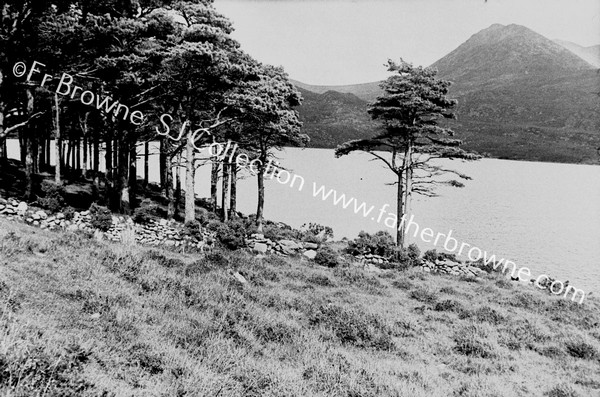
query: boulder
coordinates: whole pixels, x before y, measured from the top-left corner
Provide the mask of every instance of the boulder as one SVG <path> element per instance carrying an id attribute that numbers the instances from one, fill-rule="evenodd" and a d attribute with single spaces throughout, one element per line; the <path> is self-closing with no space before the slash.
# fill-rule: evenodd
<path id="1" fill-rule="evenodd" d="M 308 250 L 304 252 L 303 255 L 304 256 L 309 259 L 313 260 L 316 257 L 317 253 L 315 250 Z"/>
<path id="2" fill-rule="evenodd" d="M 242 284 L 246 284 L 247 282 L 247 280 L 238 272 L 232 272 L 231 274 L 233 277 L 235 279 Z"/>
<path id="3" fill-rule="evenodd" d="M 304 242 L 303 245 L 304 248 L 310 250 L 314 250 L 318 249 L 319 245 L 315 243 L 308 242 Z"/>
<path id="4" fill-rule="evenodd" d="M 278 243 L 283 247 L 293 250 L 297 250 L 302 248 L 299 244 L 294 241 L 290 240 L 280 240 Z"/>
<path id="5" fill-rule="evenodd" d="M 17 207 L 17 213 L 21 215 L 24 215 L 28 208 L 28 207 L 27 203 L 23 202 L 20 202 Z"/>
<path id="6" fill-rule="evenodd" d="M 35 215 L 39 216 L 41 220 L 46 220 L 48 218 L 48 214 L 47 216 L 46 212 L 40 210 L 35 213 Z"/>
<path id="7" fill-rule="evenodd" d="M 266 253 L 268 248 L 267 244 L 261 243 L 255 243 L 253 248 L 253 252 L 261 254 L 265 254 Z"/>
<path id="8" fill-rule="evenodd" d="M 373 264 L 371 263 L 369 263 L 364 266 L 364 270 L 375 273 L 381 273 L 384 271 Z"/>

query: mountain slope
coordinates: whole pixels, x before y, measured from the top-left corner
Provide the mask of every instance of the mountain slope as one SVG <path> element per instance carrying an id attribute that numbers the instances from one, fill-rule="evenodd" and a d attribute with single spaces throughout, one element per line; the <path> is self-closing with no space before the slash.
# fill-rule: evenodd
<path id="1" fill-rule="evenodd" d="M 513 25 L 505 26 L 496 24 L 474 35 L 452 52 L 432 65 L 439 70 L 439 76 L 453 82 L 449 96 L 458 99 L 457 114 L 459 120 L 450 124 L 466 142 L 466 147 L 483 152 L 495 157 L 526 160 L 597 163 L 599 158 L 595 150 L 600 144 L 600 138 L 597 132 L 600 128 L 600 77 L 594 67 L 563 47 L 523 26 Z M 363 127 L 374 126 L 367 114 L 353 114 L 361 108 L 355 100 L 349 108 L 341 100 L 331 106 L 323 95 L 313 92 L 300 110 L 301 116 L 309 121 L 305 126 L 306 131 L 322 147 L 323 141 L 318 134 L 326 133 L 326 142 L 344 142 L 348 137 L 358 138 L 370 135 L 373 131 Z M 352 86 L 340 87 L 364 102 L 363 107 L 380 93 L 377 82 Z M 321 110 L 336 107 L 335 113 L 344 117 L 333 118 L 330 109 L 326 118 L 320 115 Z M 309 89 L 320 90 L 306 85 Z"/>
<path id="2" fill-rule="evenodd" d="M 488 28 L 478 32 L 457 48 L 431 66 L 438 69 L 441 76 L 458 83 L 475 85 L 499 79 L 501 83 L 512 78 L 529 75 L 534 76 L 548 75 L 553 76 L 559 76 L 566 72 L 590 70 L 594 67 L 563 47 L 523 26 L 494 24 Z"/>

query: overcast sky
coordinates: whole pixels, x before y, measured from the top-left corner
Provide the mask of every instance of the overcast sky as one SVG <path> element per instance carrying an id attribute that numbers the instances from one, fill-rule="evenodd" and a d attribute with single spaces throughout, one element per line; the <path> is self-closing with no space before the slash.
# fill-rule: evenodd
<path id="1" fill-rule="evenodd" d="M 383 65 L 388 58 L 397 59 L 401 57 L 415 64 L 429 65 L 444 56 L 477 32 L 495 23 L 524 25 L 551 39 L 562 39 L 586 46 L 600 44 L 600 0 L 480 0 L 222 0 L 215 0 L 215 7 L 233 21 L 236 31 L 234 35 L 246 51 L 261 62 L 284 66 L 291 78 L 310 84 L 328 85 L 349 84 L 376 81 L 387 77 Z"/>

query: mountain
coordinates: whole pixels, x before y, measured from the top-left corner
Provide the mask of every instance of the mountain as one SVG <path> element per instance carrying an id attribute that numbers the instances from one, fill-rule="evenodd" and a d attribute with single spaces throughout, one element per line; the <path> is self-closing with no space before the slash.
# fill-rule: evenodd
<path id="1" fill-rule="evenodd" d="M 600 45 L 585 47 L 578 45 L 578 44 L 567 41 L 555 39 L 554 42 L 562 46 L 586 61 L 597 68 L 600 68 Z"/>
<path id="2" fill-rule="evenodd" d="M 306 84 L 295 80 L 291 80 L 297 87 L 318 94 L 323 94 L 329 91 L 332 91 L 341 93 L 352 94 L 361 99 L 370 102 L 375 100 L 377 96 L 381 94 L 382 91 L 379 86 L 380 82 L 374 82 L 351 85 L 318 86 Z"/>
<path id="3" fill-rule="evenodd" d="M 562 46 L 523 26 L 495 24 L 475 34 L 453 51 L 432 65 L 439 70 L 439 76 L 453 82 L 449 96 L 458 99 L 457 113 L 458 119 L 450 124 L 464 141 L 466 147 L 495 157 L 524 160 L 597 163 L 599 159 L 595 148 L 600 146 L 599 130 L 600 126 L 600 77 L 593 66 Z M 332 147 L 350 138 L 355 139 L 371 135 L 376 126 L 365 112 L 369 102 L 381 92 L 377 82 L 340 87 L 317 87 L 304 85 L 310 94 L 300 111 L 307 132 L 313 139 L 315 146 Z M 343 97 L 334 96 L 337 89 L 344 89 Z M 337 100 L 331 103 L 327 102 L 333 97 Z"/>

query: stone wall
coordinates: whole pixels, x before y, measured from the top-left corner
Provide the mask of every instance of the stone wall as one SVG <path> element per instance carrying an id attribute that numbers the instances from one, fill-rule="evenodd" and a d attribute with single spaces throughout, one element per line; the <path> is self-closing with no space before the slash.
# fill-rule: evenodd
<path id="1" fill-rule="evenodd" d="M 153 220 L 147 224 L 136 224 L 130 217 L 120 216 L 113 216 L 111 228 L 105 232 L 101 232 L 94 229 L 91 224 L 92 219 L 89 211 L 74 212 L 72 219 L 68 219 L 63 212 L 50 215 L 45 211 L 31 206 L 24 202 L 11 198 L 6 199 L 0 198 L 0 215 L 10 220 L 19 220 L 42 229 L 95 232 L 97 236 L 115 242 L 123 242 L 129 238 L 132 243 L 155 246 L 180 247 L 191 247 L 203 250 L 212 248 L 215 240 L 214 233 L 207 230 L 202 230 L 200 239 L 187 236 L 183 233 L 183 225 L 175 221 L 159 220 Z"/>
<path id="2" fill-rule="evenodd" d="M 285 240 L 273 241 L 264 237 L 262 234 L 252 234 L 249 239 L 246 239 L 246 245 L 255 253 L 260 254 L 273 253 L 285 256 L 292 256 L 301 254 L 310 259 L 314 259 L 316 255 L 316 252 L 319 247 L 319 243 L 299 242 L 291 240 Z"/>
<path id="3" fill-rule="evenodd" d="M 433 262 L 431 261 L 426 261 L 420 266 L 424 271 L 434 273 L 442 273 L 454 275 L 458 275 L 473 276 L 477 277 L 487 273 L 478 267 L 465 264 L 447 259 L 446 260 Z"/>

